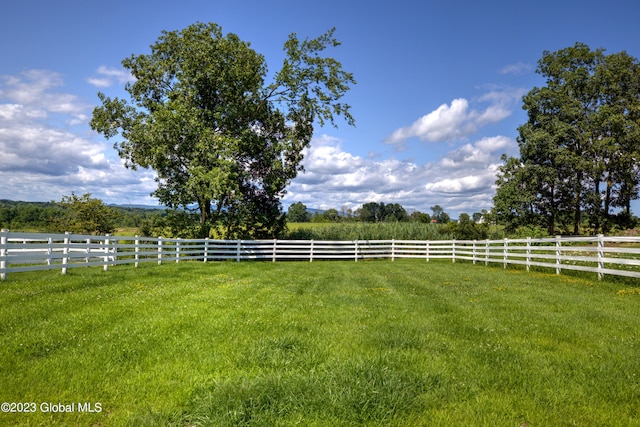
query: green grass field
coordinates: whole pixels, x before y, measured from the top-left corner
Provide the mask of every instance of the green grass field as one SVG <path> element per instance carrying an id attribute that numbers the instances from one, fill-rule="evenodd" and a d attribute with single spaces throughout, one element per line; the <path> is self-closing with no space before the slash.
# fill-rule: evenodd
<path id="1" fill-rule="evenodd" d="M 0 413 L 0 425 L 211 426 L 239 425 L 372 426 L 402 425 L 417 426 L 640 426 L 640 288 L 627 284 L 456 263 L 411 260 L 362 262 L 194 263 L 113 267 L 107 272 L 94 268 L 73 269 L 66 277 L 53 272 L 11 274 L 0 286 L 0 402 L 15 402 L 13 409 L 33 409 L 35 413 Z M 61 407 L 74 412 L 43 412 Z"/>

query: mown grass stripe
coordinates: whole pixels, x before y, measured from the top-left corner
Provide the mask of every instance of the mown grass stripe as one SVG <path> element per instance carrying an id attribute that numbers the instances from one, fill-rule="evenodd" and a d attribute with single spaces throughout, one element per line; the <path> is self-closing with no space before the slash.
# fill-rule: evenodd
<path id="1" fill-rule="evenodd" d="M 456 263 L 418 260 L 385 261 L 294 263 L 184 263 L 160 266 L 116 267 L 104 272 L 97 268 L 72 270 L 65 278 L 57 272 L 16 274 L 0 287 L 0 397 L 1 401 L 72 402 L 101 402 L 101 413 L 0 414 L 0 425 L 80 424 L 129 425 L 521 425 L 640 425 L 637 403 L 640 399 L 640 319 L 637 315 L 640 296 L 630 284 Z"/>

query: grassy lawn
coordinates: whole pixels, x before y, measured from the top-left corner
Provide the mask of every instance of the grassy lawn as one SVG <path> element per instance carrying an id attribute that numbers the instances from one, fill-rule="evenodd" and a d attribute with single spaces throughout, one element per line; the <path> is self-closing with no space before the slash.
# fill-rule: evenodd
<path id="1" fill-rule="evenodd" d="M 640 426 L 640 288 L 633 285 L 459 263 L 387 260 L 358 262 L 270 263 L 253 262 L 191 263 L 115 267 L 106 272 L 96 268 L 73 269 L 66 277 L 54 272 L 12 274 L 0 286 L 0 402 L 35 402 L 36 413 L 0 413 L 0 425 L 96 425 L 115 426 L 270 425 L 341 426 L 361 425 L 488 426 Z M 75 412 L 42 412 L 61 403 Z M 101 411 L 89 413 L 83 403 Z"/>

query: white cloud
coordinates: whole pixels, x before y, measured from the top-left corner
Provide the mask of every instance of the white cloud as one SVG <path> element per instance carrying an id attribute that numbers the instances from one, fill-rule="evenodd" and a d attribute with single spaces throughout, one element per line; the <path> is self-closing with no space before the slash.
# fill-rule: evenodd
<path id="1" fill-rule="evenodd" d="M 445 142 L 460 141 L 477 131 L 480 127 L 501 121 L 511 115 L 513 103 L 521 97 L 522 90 L 508 88 L 501 90 L 493 90 L 479 97 L 473 103 L 490 103 L 483 109 L 471 108 L 469 100 L 462 98 L 454 99 L 450 105 L 443 104 L 433 111 L 421 117 L 409 126 L 400 128 L 395 131 L 387 138 L 385 142 L 402 149 L 406 140 L 416 137 L 423 141 L 430 142 Z"/>
<path id="2" fill-rule="evenodd" d="M 45 70 L 30 70 L 22 73 L 18 76 L 0 76 L 0 99 L 8 99 L 19 105 L 29 112 L 40 111 L 37 115 L 42 116 L 44 112 L 48 113 L 75 114 L 81 114 L 89 108 L 89 105 L 80 101 L 77 96 L 71 94 L 59 93 L 51 90 L 64 84 L 61 74 Z"/>
<path id="3" fill-rule="evenodd" d="M 120 68 L 113 68 L 105 66 L 100 66 L 96 71 L 94 76 L 87 78 L 87 82 L 92 85 L 101 88 L 110 87 L 116 83 L 123 84 L 134 81 L 135 79 L 127 70 Z"/>
<path id="4" fill-rule="evenodd" d="M 451 151 L 444 156 L 439 163 L 442 167 L 454 169 L 464 169 L 473 166 L 480 167 L 484 165 L 490 164 L 493 159 L 497 158 L 494 152 L 507 148 L 514 140 L 504 136 L 496 136 L 494 137 L 487 137 L 480 140 L 474 144 L 466 144 L 456 149 Z"/>
<path id="5" fill-rule="evenodd" d="M 367 202 L 399 203 L 406 208 L 428 212 L 431 206 L 439 204 L 452 213 L 490 208 L 494 190 L 495 175 L 500 161 L 499 156 L 503 151 L 511 149 L 516 145 L 514 140 L 503 136 L 487 137 L 473 143 L 466 144 L 451 151 L 438 160 L 421 165 L 413 162 L 394 159 L 378 160 L 356 156 L 344 150 L 341 141 L 325 136 L 313 140 L 310 148 L 306 152 L 304 163 L 306 172 L 298 176 L 289 187 L 284 203 L 301 201 L 309 207 L 322 209 L 348 207 L 354 209 Z"/>
<path id="6" fill-rule="evenodd" d="M 517 75 L 524 74 L 528 72 L 532 69 L 532 65 L 521 62 L 517 62 L 519 63 L 509 64 L 503 67 L 500 71 L 501 74 L 513 74 Z"/>
<path id="7" fill-rule="evenodd" d="M 486 187 L 485 176 L 468 175 L 455 179 L 445 178 L 434 183 L 429 183 L 425 185 L 425 189 L 428 191 L 448 193 L 457 193 L 471 191 L 475 191 Z"/>
<path id="8" fill-rule="evenodd" d="M 90 192 L 100 199 L 111 192 L 121 196 L 111 202 L 122 203 L 125 196 L 136 203 L 154 203 L 148 195 L 156 186 L 150 187 L 154 177 L 150 171 L 132 171 L 125 169 L 110 144 L 102 140 L 94 140 L 88 129 L 68 128 L 64 126 L 87 125 L 91 106 L 83 102 L 75 96 L 57 91 L 64 83 L 60 74 L 38 70 L 23 73 L 17 76 L 0 76 L 0 159 L 0 180 L 3 184 L 1 197 L 19 200 L 45 200 L 60 199 L 63 194 Z"/>
<path id="9" fill-rule="evenodd" d="M 444 104 L 440 105 L 437 109 L 421 117 L 410 126 L 398 129 L 387 139 L 387 143 L 392 144 L 399 144 L 412 137 L 417 137 L 424 141 L 451 141 L 474 132 L 477 129 L 470 118 L 468 110 L 468 100 L 461 98 L 452 100 L 451 105 Z"/>
<path id="10" fill-rule="evenodd" d="M 475 144 L 476 147 L 484 151 L 495 152 L 504 149 L 514 142 L 512 139 L 505 136 L 495 136 L 493 137 L 487 137 L 483 138 Z"/>
<path id="11" fill-rule="evenodd" d="M 475 113 L 470 115 L 470 119 L 479 127 L 487 124 L 494 123 L 498 122 L 510 116 L 511 112 L 512 111 L 503 105 L 494 105 L 487 107 L 487 109 L 480 113 Z"/>
<path id="12" fill-rule="evenodd" d="M 21 115 L 23 109 L 22 105 L 16 104 L 0 104 L 0 120 L 5 120 L 10 121 L 15 120 L 15 118 Z"/>
<path id="13" fill-rule="evenodd" d="M 443 104 L 431 112 L 426 114 L 408 126 L 397 129 L 385 140 L 387 144 L 395 145 L 397 149 L 403 150 L 406 141 L 411 138 L 417 138 L 426 142 L 454 142 L 464 140 L 484 126 L 502 121 L 510 116 L 516 103 L 520 101 L 525 92 L 523 88 L 499 87 L 493 87 L 490 91 L 471 101 L 464 98 L 456 98 L 449 104 Z"/>

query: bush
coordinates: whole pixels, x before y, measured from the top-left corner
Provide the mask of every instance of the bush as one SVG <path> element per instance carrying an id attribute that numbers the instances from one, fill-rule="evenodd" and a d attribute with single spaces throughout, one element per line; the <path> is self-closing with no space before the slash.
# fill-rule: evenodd
<path id="1" fill-rule="evenodd" d="M 509 238 L 520 239 L 529 237 L 534 238 L 541 238 L 549 236 L 547 229 L 543 227 L 535 225 L 526 225 L 524 226 L 519 226 L 514 232 L 509 234 Z"/>

